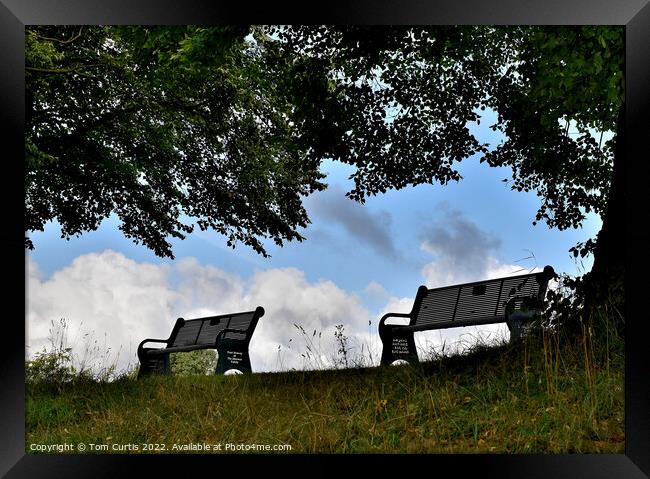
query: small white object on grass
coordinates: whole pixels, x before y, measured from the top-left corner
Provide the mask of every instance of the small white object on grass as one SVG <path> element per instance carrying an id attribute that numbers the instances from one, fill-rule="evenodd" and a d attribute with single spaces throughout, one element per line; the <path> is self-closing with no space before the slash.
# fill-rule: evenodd
<path id="1" fill-rule="evenodd" d="M 411 364 L 409 362 L 403 359 L 399 359 L 394 361 L 390 364 L 393 366 L 398 366 Z"/>
<path id="2" fill-rule="evenodd" d="M 225 371 L 224 375 L 239 375 L 243 374 L 242 371 L 241 371 L 237 369 L 230 369 L 226 371 Z"/>

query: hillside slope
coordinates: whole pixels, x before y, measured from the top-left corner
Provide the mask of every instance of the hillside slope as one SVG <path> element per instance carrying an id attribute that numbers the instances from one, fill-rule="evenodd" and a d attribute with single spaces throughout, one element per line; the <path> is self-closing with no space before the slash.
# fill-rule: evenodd
<path id="1" fill-rule="evenodd" d="M 62 452 L 78 453 L 78 444 L 83 443 L 88 453 L 223 452 L 364 453 L 426 452 L 437 453 L 554 453 L 624 453 L 624 369 L 623 342 L 618 338 L 607 338 L 595 345 L 584 337 L 570 340 L 540 334 L 521 342 L 493 347 L 476 347 L 469 353 L 411 366 L 257 374 L 237 376 L 154 377 L 139 381 L 125 377 L 109 383 L 80 380 L 64 385 L 27 384 L 27 453 L 47 452 L 47 445 L 68 443 L 75 446 Z"/>

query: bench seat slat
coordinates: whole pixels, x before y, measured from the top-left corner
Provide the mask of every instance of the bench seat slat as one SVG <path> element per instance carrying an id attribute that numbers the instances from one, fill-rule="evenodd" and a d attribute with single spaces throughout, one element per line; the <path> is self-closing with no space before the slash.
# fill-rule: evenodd
<path id="1" fill-rule="evenodd" d="M 184 325 L 179 329 L 173 342 L 172 347 L 179 346 L 183 346 L 196 344 L 197 336 L 201 327 L 202 321 L 186 321 Z"/>
<path id="2" fill-rule="evenodd" d="M 236 329 L 244 330 L 248 329 L 249 326 L 253 317 L 253 314 L 245 314 L 241 315 L 234 315 L 232 316 L 228 327 Z"/>
<path id="3" fill-rule="evenodd" d="M 203 320 L 203 327 L 196 342 L 201 345 L 214 344 L 217 336 L 222 330 L 226 328 L 228 323 L 229 317 L 219 318 L 217 324 L 211 324 L 212 318 L 207 318 Z"/>
<path id="4" fill-rule="evenodd" d="M 233 315 L 230 321 L 228 328 L 237 329 L 242 331 L 246 331 L 249 327 L 253 318 L 253 314 L 243 314 L 239 315 Z M 246 334 L 242 333 L 229 331 L 224 334 L 224 339 L 243 340 L 246 338 Z"/>
<path id="5" fill-rule="evenodd" d="M 480 286 L 486 289 L 483 294 L 476 295 L 474 287 L 462 287 L 459 297 L 459 303 L 454 320 L 460 321 L 472 319 L 476 317 L 485 316 L 492 313 L 496 308 L 499 298 L 499 294 L 501 281 L 494 281 Z"/>
<path id="6" fill-rule="evenodd" d="M 255 312 L 247 312 L 227 315 L 187 320 L 177 332 L 171 347 L 181 347 L 195 345 L 214 345 L 216 339 L 219 333 L 224 329 L 229 328 L 244 331 L 243 333 L 233 332 L 227 332 L 224 336 L 225 339 L 245 340 L 247 336 L 247 332 L 250 328 Z"/>
<path id="7" fill-rule="evenodd" d="M 505 314 L 505 305 L 511 296 L 511 291 L 514 287 L 516 296 L 537 296 L 540 286 L 536 276 L 531 276 L 524 282 L 521 277 L 509 278 L 504 279 L 503 286 L 499 300 L 499 304 L 497 312 L 499 314 Z M 519 291 L 518 286 L 523 282 Z"/>
<path id="8" fill-rule="evenodd" d="M 429 292 L 422 301 L 418 314 L 415 318 L 414 324 L 431 324 L 440 322 L 450 320 L 453 315 L 458 294 L 458 288 L 446 288 L 437 290 L 429 290 Z"/>

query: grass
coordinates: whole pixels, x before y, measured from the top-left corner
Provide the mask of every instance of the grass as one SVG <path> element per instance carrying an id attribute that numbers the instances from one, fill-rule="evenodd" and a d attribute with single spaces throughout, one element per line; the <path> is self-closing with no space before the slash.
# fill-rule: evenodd
<path id="1" fill-rule="evenodd" d="M 87 452 L 184 452 L 173 445 L 206 444 L 227 453 L 226 445 L 289 445 L 292 453 L 624 453 L 624 347 L 622 339 L 607 332 L 595 339 L 589 328 L 571 338 L 542 331 L 522 341 L 490 347 L 478 344 L 468 352 L 412 366 L 359 368 L 224 376 L 151 377 L 138 381 L 127 375 L 111 382 L 82 378 L 54 386 L 37 382 L 27 384 L 26 451 L 34 454 L 31 444 L 86 444 Z M 105 450 L 88 451 L 90 444 L 102 445 Z M 145 445 L 161 445 L 147 449 Z"/>

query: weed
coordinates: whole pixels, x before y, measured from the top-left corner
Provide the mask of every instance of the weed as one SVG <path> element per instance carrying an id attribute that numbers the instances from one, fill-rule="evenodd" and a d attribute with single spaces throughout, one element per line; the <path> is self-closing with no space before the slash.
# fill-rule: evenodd
<path id="1" fill-rule="evenodd" d="M 61 318 L 58 322 L 51 321 L 49 332 L 50 350 L 46 347 L 41 351 L 37 352 L 32 360 L 26 361 L 26 382 L 36 384 L 41 384 L 59 389 L 71 381 L 76 377 L 76 373 L 73 363 L 72 348 L 68 346 L 68 338 L 69 324 L 65 318 Z"/>
<path id="2" fill-rule="evenodd" d="M 336 330 L 334 334 L 336 341 L 338 347 L 337 352 L 338 357 L 337 358 L 336 364 L 345 368 L 349 367 L 348 357 L 349 351 L 349 345 L 348 343 L 349 339 L 344 333 L 344 326 L 341 324 L 335 326 Z"/>

